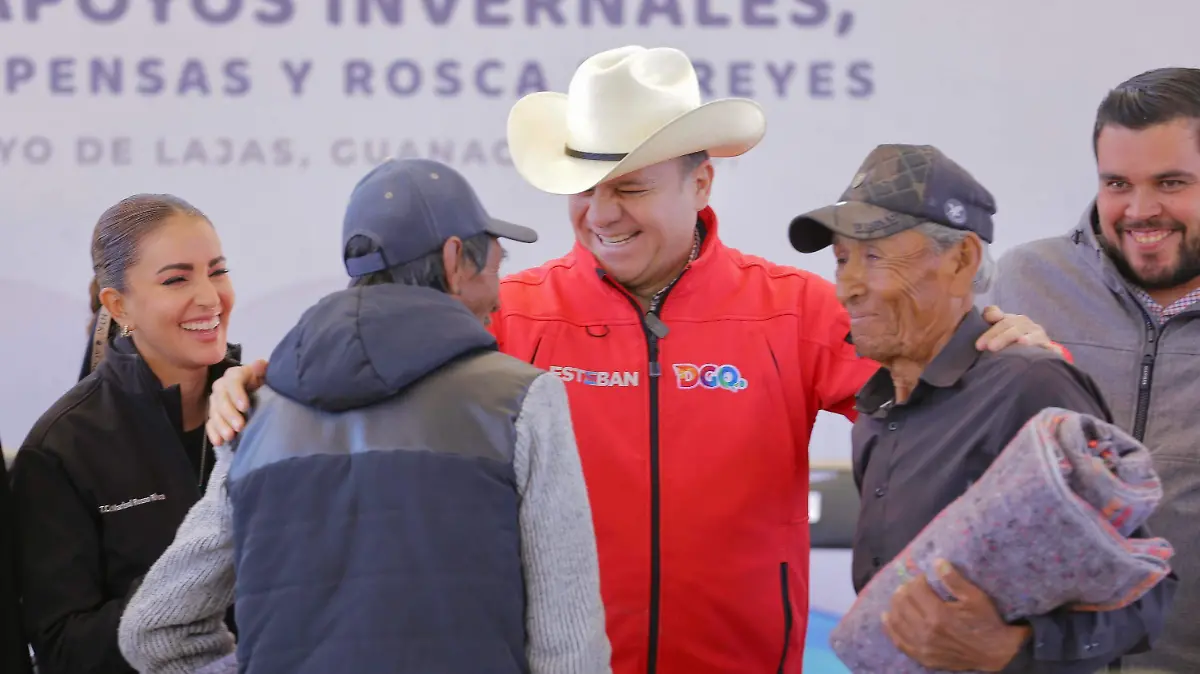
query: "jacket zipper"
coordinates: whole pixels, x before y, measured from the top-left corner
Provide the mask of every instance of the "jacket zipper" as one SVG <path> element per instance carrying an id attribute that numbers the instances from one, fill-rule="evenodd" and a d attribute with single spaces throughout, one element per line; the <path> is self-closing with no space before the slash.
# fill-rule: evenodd
<path id="1" fill-rule="evenodd" d="M 1145 323 L 1147 346 L 1144 345 L 1138 383 L 1138 397 L 1132 434 L 1139 442 L 1143 441 L 1147 425 L 1154 366 L 1157 354 L 1159 329 L 1142 308 L 1143 316 Z"/>
<path id="2" fill-rule="evenodd" d="M 197 485 L 200 490 L 202 495 L 205 489 L 205 472 L 207 465 L 207 456 L 209 449 L 209 443 L 206 431 L 202 438 L 202 442 L 200 450 L 199 475 Z"/>
<path id="3" fill-rule="evenodd" d="M 647 346 L 649 387 L 650 481 L 650 589 L 647 674 L 656 674 L 659 632 L 661 589 L 660 530 L 661 493 L 660 489 L 659 382 L 661 375 L 661 365 L 659 361 L 659 342 L 667 333 L 668 329 L 659 317 L 668 294 L 681 277 L 682 273 L 651 304 L 648 311 L 644 311 L 635 298 L 608 277 L 607 273 L 602 273 L 603 278 L 626 297 L 639 315 Z"/>
<path id="4" fill-rule="evenodd" d="M 650 401 L 650 472 L 651 476 L 650 495 L 651 538 L 650 603 L 647 674 L 655 674 L 657 667 L 657 658 L 661 604 L 660 518 L 661 514 L 659 408 L 659 384 L 661 377 L 661 367 L 659 361 L 659 337 L 654 333 L 650 323 L 652 319 L 662 325 L 656 313 L 648 313 L 643 320 L 648 345 L 650 389 L 649 393 Z"/>
<path id="5" fill-rule="evenodd" d="M 789 566 L 788 562 L 782 562 L 780 566 L 780 581 L 784 618 L 784 642 L 779 664 L 777 670 L 778 674 L 784 674 L 788 655 L 791 634 L 793 626 L 793 621 L 792 608 L 790 602 L 789 582 L 788 575 Z"/>
<path id="6" fill-rule="evenodd" d="M 1132 434 L 1138 442 L 1143 442 L 1148 418 L 1148 410 L 1150 402 L 1154 365 L 1156 358 L 1159 341 L 1159 329 L 1141 304 L 1135 300 L 1142 314 L 1146 332 L 1145 339 L 1148 344 L 1144 346 L 1138 382 L 1138 392 L 1134 423 Z M 1118 657 L 1106 666 L 1106 672 L 1120 672 L 1123 668 L 1123 658 Z"/>

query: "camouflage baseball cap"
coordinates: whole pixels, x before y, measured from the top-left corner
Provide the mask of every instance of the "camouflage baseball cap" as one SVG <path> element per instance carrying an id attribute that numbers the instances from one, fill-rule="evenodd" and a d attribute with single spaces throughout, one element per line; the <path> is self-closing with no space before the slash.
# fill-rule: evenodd
<path id="1" fill-rule="evenodd" d="M 975 233 L 989 244 L 993 237 L 993 216 L 996 212 L 995 201 L 991 194 L 964 169 L 933 146 L 888 144 L 876 147 L 867 157 L 837 203 L 796 217 L 790 224 L 789 237 L 794 249 L 804 253 L 816 252 L 831 245 L 834 233 L 861 240 L 884 238 L 929 222 Z"/>

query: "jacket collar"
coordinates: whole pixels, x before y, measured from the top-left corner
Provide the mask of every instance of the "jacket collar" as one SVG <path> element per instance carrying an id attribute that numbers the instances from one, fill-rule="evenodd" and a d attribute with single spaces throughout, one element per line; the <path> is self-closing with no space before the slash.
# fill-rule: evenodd
<path id="1" fill-rule="evenodd" d="M 980 355 L 975 343 L 988 329 L 988 325 L 977 308 L 972 308 L 963 319 L 947 343 L 921 373 L 919 381 L 937 388 L 949 388 L 955 386 L 977 361 Z M 885 412 L 894 405 L 895 390 L 889 370 L 881 367 L 860 390 L 857 396 L 856 407 L 859 412 L 870 415 Z"/>
<path id="2" fill-rule="evenodd" d="M 1094 199 L 1070 234 L 1070 239 L 1085 252 L 1084 259 L 1101 277 L 1105 285 L 1114 293 L 1136 306 L 1138 311 L 1145 312 L 1143 300 L 1139 299 L 1134 291 L 1141 290 L 1136 284 L 1122 276 L 1108 254 L 1101 246 L 1099 238 L 1099 219 Z M 1200 304 L 1193 304 L 1179 315 L 1194 315 L 1200 312 Z"/>
<path id="3" fill-rule="evenodd" d="M 164 387 L 139 353 L 129 337 L 116 336 L 111 340 L 103 359 L 96 370 L 97 375 L 114 383 L 117 387 L 133 396 L 159 402 L 164 406 L 176 429 L 182 429 L 182 408 L 180 388 L 177 384 Z M 240 365 L 241 345 L 229 343 L 225 359 L 209 368 L 206 384 L 206 393 L 211 391 L 212 384 L 224 374 L 229 368 Z"/>
<path id="4" fill-rule="evenodd" d="M 276 393 L 305 406 L 331 413 L 363 408 L 397 396 L 423 378 L 468 355 L 498 348 L 496 339 L 466 306 L 449 294 L 430 288 L 393 283 L 351 288 L 329 294 L 310 307 L 273 350 L 265 382 Z"/>
<path id="5" fill-rule="evenodd" d="M 1070 234 L 1071 241 L 1078 246 L 1085 252 L 1084 257 L 1089 265 L 1100 275 L 1107 287 L 1118 293 L 1125 293 L 1129 290 L 1126 282 L 1120 274 L 1100 244 L 1098 213 L 1094 199 L 1089 204 Z"/>

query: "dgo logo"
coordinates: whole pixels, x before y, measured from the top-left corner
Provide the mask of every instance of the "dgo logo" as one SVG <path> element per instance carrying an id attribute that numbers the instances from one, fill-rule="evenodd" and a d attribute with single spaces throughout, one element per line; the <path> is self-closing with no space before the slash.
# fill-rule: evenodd
<path id="1" fill-rule="evenodd" d="M 721 365 L 709 364 L 699 366 L 692 364 L 685 363 L 673 365 L 678 388 L 683 389 L 693 389 L 697 387 L 707 389 L 721 389 L 733 392 L 744 390 L 748 385 L 747 380 L 742 377 L 737 367 L 730 364 Z"/>

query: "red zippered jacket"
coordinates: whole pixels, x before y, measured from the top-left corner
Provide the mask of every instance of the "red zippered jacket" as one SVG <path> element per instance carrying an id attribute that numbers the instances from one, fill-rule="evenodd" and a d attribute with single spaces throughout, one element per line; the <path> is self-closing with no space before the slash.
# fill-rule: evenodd
<path id="1" fill-rule="evenodd" d="M 722 245 L 715 215 L 708 208 L 700 214 L 707 233 L 701 252 L 662 301 L 659 321 L 644 318 L 636 300 L 601 271 L 593 255 L 578 245 L 567 256 L 503 279 L 493 329 L 503 351 L 558 374 L 566 383 L 595 525 L 614 674 L 659 674 L 800 673 L 808 608 L 808 444 L 818 410 L 853 416 L 854 395 L 879 366 L 857 357 L 847 338 L 850 324 L 831 283 L 814 274 L 768 262 Z"/>

